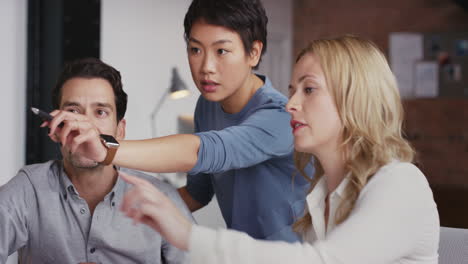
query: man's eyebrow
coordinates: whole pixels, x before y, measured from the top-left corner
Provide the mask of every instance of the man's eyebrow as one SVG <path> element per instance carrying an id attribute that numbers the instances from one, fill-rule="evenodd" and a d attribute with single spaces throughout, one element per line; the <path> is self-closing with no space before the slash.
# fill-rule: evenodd
<path id="1" fill-rule="evenodd" d="M 80 107 L 82 105 L 78 103 L 79 102 L 69 101 L 65 101 L 62 105 L 62 107 L 76 106 Z"/>
<path id="2" fill-rule="evenodd" d="M 92 106 L 95 107 L 101 107 L 108 108 L 113 110 L 115 108 L 109 103 L 100 102 L 99 102 L 92 103 Z M 74 106 L 79 107 L 83 106 L 80 103 L 72 101 L 67 101 L 62 104 L 62 107 L 69 107 Z"/>
<path id="3" fill-rule="evenodd" d="M 113 108 L 112 104 L 108 103 L 97 102 L 92 104 L 94 106 L 95 106 L 108 108 L 113 109 Z"/>

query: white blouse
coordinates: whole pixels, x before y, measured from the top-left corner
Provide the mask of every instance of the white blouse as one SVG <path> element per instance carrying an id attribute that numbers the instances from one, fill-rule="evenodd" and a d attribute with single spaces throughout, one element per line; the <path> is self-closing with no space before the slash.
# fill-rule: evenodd
<path id="1" fill-rule="evenodd" d="M 330 196 L 330 208 L 329 227 L 325 229 L 324 213 L 326 192 L 326 181 L 323 177 L 307 197 L 308 210 L 311 214 L 313 225 L 303 239 L 309 243 L 291 243 L 254 240 L 244 233 L 230 230 L 213 230 L 199 226 L 193 226 L 189 246 L 190 257 L 193 264 L 222 263 L 248 263 L 257 264 L 288 263 L 333 264 L 337 263 L 382 264 L 390 263 L 421 264 L 429 264 L 438 263 L 439 221 L 437 209 L 431 190 L 425 177 L 418 168 L 409 163 L 393 162 L 380 169 L 362 190 L 350 215 L 344 222 L 338 225 L 334 224 L 335 213 L 349 179 L 345 178 Z"/>

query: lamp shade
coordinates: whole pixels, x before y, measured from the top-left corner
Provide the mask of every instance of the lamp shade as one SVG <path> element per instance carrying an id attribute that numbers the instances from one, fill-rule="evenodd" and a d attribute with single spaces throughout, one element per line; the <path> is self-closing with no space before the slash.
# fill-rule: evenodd
<path id="1" fill-rule="evenodd" d="M 185 97 L 190 94 L 190 90 L 189 90 L 184 82 L 180 77 L 176 68 L 174 67 L 172 70 L 172 75 L 170 85 L 165 91 L 162 97 L 158 101 L 150 115 L 152 127 L 152 136 L 155 137 L 157 136 L 156 129 L 156 114 L 157 114 L 168 95 L 173 99 L 179 99 Z"/>
<path id="2" fill-rule="evenodd" d="M 175 68 L 172 68 L 172 76 L 171 83 L 169 89 L 170 97 L 173 99 L 177 99 L 182 98 L 190 94 L 190 92 L 187 87 L 186 85 L 180 77 L 178 73 L 177 68 L 173 67 Z"/>

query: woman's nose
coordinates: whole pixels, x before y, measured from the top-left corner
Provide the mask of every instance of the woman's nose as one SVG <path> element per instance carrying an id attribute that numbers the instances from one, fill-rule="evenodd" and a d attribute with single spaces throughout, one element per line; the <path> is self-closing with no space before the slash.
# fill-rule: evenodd
<path id="1" fill-rule="evenodd" d="M 291 97 L 286 105 L 286 111 L 290 113 L 297 111 L 300 107 L 297 101 L 294 96 L 294 95 L 292 96 Z"/>

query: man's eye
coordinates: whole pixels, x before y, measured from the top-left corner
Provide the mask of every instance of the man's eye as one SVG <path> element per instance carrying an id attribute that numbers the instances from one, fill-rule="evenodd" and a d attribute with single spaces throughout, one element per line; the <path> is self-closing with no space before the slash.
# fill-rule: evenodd
<path id="1" fill-rule="evenodd" d="M 103 110 L 97 110 L 97 112 L 98 116 L 102 116 L 100 117 L 105 116 L 107 115 L 107 112 Z"/>
<path id="2" fill-rule="evenodd" d="M 66 110 L 66 111 L 78 114 L 80 112 L 76 109 L 70 109 Z"/>

